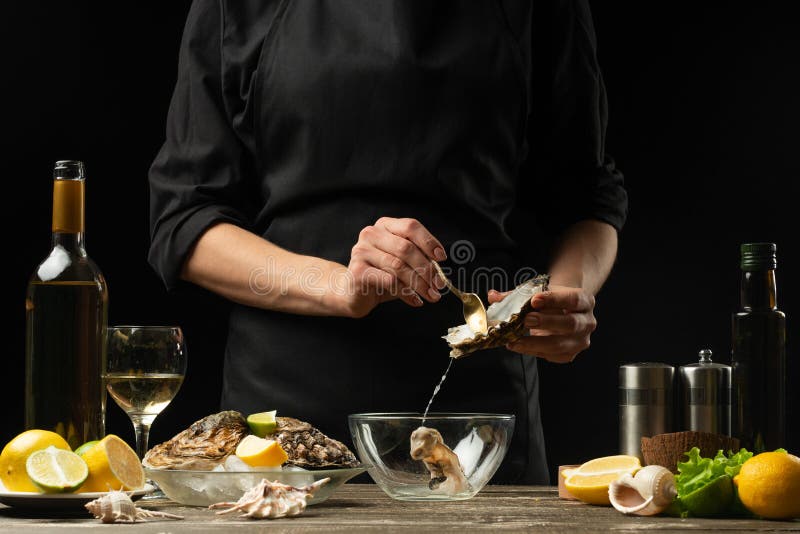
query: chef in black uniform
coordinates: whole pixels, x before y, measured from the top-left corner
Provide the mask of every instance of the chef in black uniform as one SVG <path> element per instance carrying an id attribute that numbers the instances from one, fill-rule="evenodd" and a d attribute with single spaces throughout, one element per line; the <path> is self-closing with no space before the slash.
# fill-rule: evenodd
<path id="1" fill-rule="evenodd" d="M 186 279 L 235 302 L 229 319 L 221 406 L 249 413 L 273 409 L 311 422 L 329 435 L 348 441 L 347 414 L 360 411 L 421 411 L 448 362 L 448 347 L 439 337 L 462 320 L 459 301 L 442 297 L 429 260 L 440 260 L 462 286 L 496 301 L 534 267 L 551 274 L 552 289 L 534 302 L 537 311 L 526 316 L 532 334 L 506 348 L 473 354 L 456 362 L 432 410 L 514 413 L 517 422 L 511 448 L 494 482 L 547 483 L 548 478 L 538 400 L 537 357 L 567 363 L 588 346 L 594 323 L 594 296 L 611 270 L 628 203 L 621 176 L 604 152 L 607 101 L 596 59 L 592 20 L 586 0 L 274 0 L 194 0 L 181 43 L 178 78 L 168 115 L 166 140 L 150 171 L 152 241 L 149 259 L 169 289 Z M 553 244 L 547 263 L 532 265 L 543 253 L 550 237 Z"/>

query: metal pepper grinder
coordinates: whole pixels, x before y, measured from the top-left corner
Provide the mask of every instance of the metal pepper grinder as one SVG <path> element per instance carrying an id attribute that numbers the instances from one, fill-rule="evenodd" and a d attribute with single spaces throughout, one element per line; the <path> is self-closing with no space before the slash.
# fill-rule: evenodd
<path id="1" fill-rule="evenodd" d="M 712 351 L 707 349 L 699 351 L 699 362 L 680 367 L 679 371 L 681 379 L 683 418 L 684 430 L 699 431 L 725 435 L 730 435 L 731 429 L 731 366 L 712 362 Z"/>
<path id="2" fill-rule="evenodd" d="M 623 365 L 619 367 L 619 382 L 620 454 L 636 456 L 643 460 L 641 450 L 641 438 L 673 431 L 673 389 L 674 367 L 668 364 L 652 362 L 643 362 Z"/>

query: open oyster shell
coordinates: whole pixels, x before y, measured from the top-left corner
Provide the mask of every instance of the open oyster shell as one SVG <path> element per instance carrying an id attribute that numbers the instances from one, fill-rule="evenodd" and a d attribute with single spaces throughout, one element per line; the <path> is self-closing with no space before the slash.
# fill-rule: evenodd
<path id="1" fill-rule="evenodd" d="M 520 284 L 501 301 L 491 305 L 487 308 L 488 334 L 475 333 L 466 323 L 448 329 L 448 333 L 443 337 L 451 348 L 450 357 L 457 358 L 476 351 L 503 346 L 518 339 L 524 335 L 524 316 L 532 309 L 531 299 L 535 294 L 548 290 L 549 275 L 539 275 Z"/>

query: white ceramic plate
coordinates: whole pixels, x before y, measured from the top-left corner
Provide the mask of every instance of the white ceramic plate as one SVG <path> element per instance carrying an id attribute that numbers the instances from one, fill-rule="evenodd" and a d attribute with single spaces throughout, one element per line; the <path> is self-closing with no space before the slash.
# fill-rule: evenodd
<path id="1" fill-rule="evenodd" d="M 0 483 L 0 503 L 13 507 L 22 508 L 49 510 L 65 510 L 72 509 L 77 510 L 83 508 L 85 504 L 106 494 L 101 492 L 72 493 L 52 494 L 9 491 Z M 133 491 L 130 498 L 135 500 L 155 490 L 154 485 L 146 484 L 142 489 Z"/>

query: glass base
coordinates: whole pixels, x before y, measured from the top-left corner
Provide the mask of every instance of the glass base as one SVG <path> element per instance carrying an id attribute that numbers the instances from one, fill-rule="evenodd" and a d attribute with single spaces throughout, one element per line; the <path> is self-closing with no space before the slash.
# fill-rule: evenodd
<path id="1" fill-rule="evenodd" d="M 167 497 L 155 481 L 147 480 L 147 484 L 151 484 L 155 487 L 154 491 L 143 496 L 139 500 L 143 501 L 147 501 L 160 500 L 167 499 Z"/>

